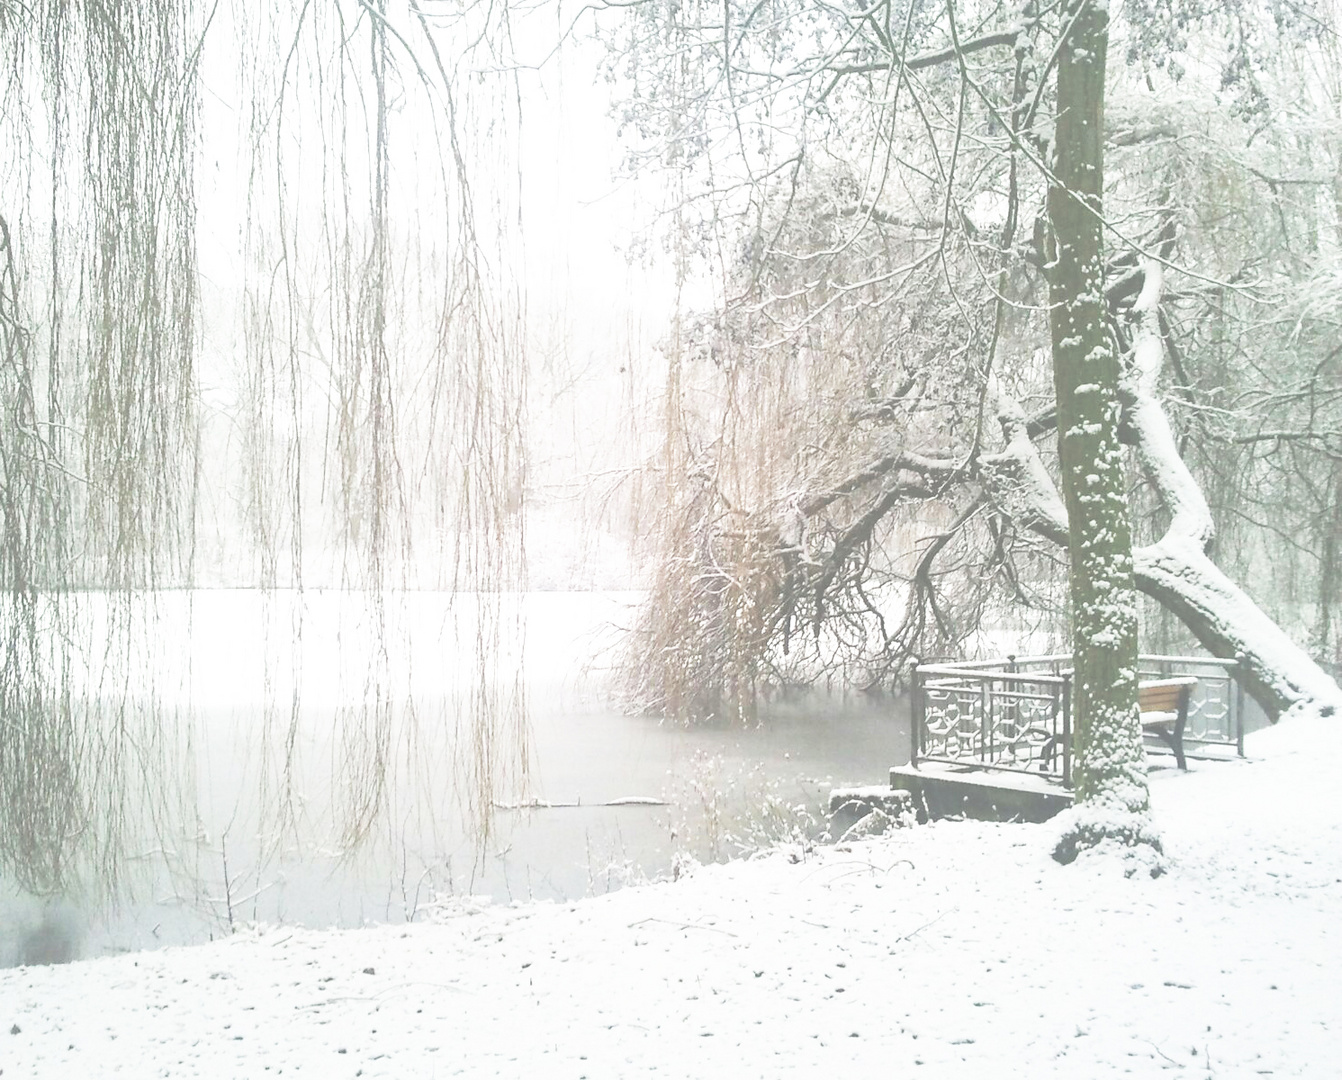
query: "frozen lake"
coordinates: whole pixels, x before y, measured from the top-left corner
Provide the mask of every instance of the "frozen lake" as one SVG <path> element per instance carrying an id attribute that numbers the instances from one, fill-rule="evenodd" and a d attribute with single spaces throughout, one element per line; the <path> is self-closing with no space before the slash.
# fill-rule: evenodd
<path id="1" fill-rule="evenodd" d="M 131 900 L 114 907 L 79 898 L 53 903 L 9 894 L 0 904 L 0 963 L 13 962 L 45 932 L 89 955 L 206 940 L 251 922 L 345 927 L 424 918 L 477 898 L 566 900 L 669 874 L 676 858 L 718 859 L 809 827 L 831 785 L 883 783 L 889 765 L 907 760 L 908 702 L 879 695 L 806 693 L 764 705 L 757 729 L 675 728 L 612 707 L 605 688 L 610 649 L 634 614 L 634 594 L 533 593 L 503 601 L 500 666 L 512 671 L 516 625 L 527 627 L 523 679 L 528 701 L 530 775 L 525 789 L 500 789 L 495 798 L 506 807 L 529 799 L 557 805 L 539 809 L 499 809 L 483 852 L 471 834 L 462 778 L 476 760 L 457 724 L 477 654 L 474 598 L 409 592 L 390 599 L 379 616 L 359 598 L 332 592 L 198 591 L 154 597 L 152 657 L 130 692 L 173 714 L 179 737 L 190 741 L 194 774 L 183 778 L 191 804 L 136 844 Z M 343 765 L 348 747 L 382 757 L 385 808 L 356 852 L 344 840 L 349 800 L 360 798 L 366 779 Z M 380 617 L 387 627 L 385 655 L 369 627 Z"/>

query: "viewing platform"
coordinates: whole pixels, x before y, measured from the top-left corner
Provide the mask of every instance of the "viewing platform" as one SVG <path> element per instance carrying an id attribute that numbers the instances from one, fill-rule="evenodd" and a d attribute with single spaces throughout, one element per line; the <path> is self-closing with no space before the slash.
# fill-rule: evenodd
<path id="1" fill-rule="evenodd" d="M 956 815 L 989 820 L 1044 821 L 1072 804 L 1072 675 L 1070 654 L 990 660 L 918 664 L 913 671 L 910 764 L 890 769 L 890 788 L 907 791 L 919 821 Z M 1244 696 L 1237 659 L 1141 655 L 1138 673 L 1144 731 L 1155 757 L 1184 768 L 1185 759 L 1243 756 Z"/>

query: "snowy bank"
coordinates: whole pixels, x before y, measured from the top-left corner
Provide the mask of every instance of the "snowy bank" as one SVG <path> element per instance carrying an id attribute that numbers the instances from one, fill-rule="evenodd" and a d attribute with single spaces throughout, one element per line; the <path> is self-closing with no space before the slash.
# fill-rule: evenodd
<path id="1" fill-rule="evenodd" d="M 866 1069 L 939 1078 L 1029 1076 L 1334 1077 L 1342 1073 L 1342 951 L 1342 801 L 1337 784 L 1338 728 L 1334 722 L 1295 717 L 1249 740 L 1250 762 L 1194 763 L 1188 775 L 1162 769 L 1153 779 L 1153 800 L 1172 868 L 1161 879 L 1124 878 L 1116 863 L 1099 857 L 1061 868 L 1048 856 L 1050 826 L 944 822 L 812 853 L 793 851 L 694 872 L 689 878 L 564 905 L 444 908 L 435 924 L 336 932 L 273 927 L 205 946 L 0 973 L 0 1074 L 4 1077 L 513 1077 L 815 1077 Z"/>

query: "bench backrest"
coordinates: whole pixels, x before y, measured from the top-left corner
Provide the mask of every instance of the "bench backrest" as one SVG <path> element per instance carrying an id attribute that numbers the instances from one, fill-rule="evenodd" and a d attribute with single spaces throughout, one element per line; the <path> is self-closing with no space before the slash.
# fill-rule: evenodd
<path id="1" fill-rule="evenodd" d="M 1176 677 L 1167 679 L 1147 681 L 1139 683 L 1139 708 L 1141 713 L 1162 712 L 1180 712 L 1185 709 L 1193 688 L 1197 682 L 1196 677 Z"/>

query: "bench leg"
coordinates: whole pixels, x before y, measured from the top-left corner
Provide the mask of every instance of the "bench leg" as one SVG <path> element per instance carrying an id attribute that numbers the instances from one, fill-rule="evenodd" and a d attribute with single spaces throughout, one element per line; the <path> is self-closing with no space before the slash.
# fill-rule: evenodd
<path id="1" fill-rule="evenodd" d="M 1145 731 L 1155 735 L 1171 749 L 1175 757 L 1178 768 L 1187 772 L 1187 767 L 1183 747 L 1183 738 L 1184 718 L 1181 717 L 1172 730 L 1162 726 L 1153 725 L 1144 728 Z"/>
<path id="2" fill-rule="evenodd" d="M 1038 760 L 1041 772 L 1051 772 L 1053 760 L 1061 748 L 1061 737 L 1056 735 L 1049 735 L 1041 746 Z"/>

